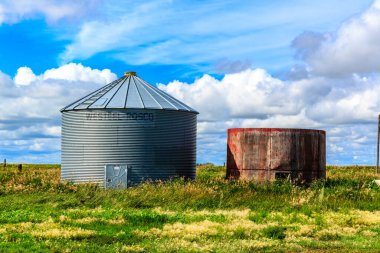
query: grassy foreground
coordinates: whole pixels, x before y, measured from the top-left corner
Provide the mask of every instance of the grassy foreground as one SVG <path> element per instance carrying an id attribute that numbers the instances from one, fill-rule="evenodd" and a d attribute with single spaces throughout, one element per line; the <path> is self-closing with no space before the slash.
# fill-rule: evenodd
<path id="1" fill-rule="evenodd" d="M 211 165 L 202 165 L 197 168 L 197 180 L 192 182 L 180 180 L 163 183 L 147 183 L 125 190 L 104 190 L 91 185 L 81 185 L 63 184 L 59 182 L 59 165 L 26 165 L 21 173 L 14 165 L 0 171 L 0 252 L 215 252 L 250 252 L 254 251 L 277 252 L 343 252 L 380 252 L 380 187 L 374 184 L 373 180 L 376 176 L 372 167 L 328 167 L 328 178 L 326 182 L 317 182 L 308 188 L 294 186 L 286 182 L 277 182 L 270 184 L 257 184 L 250 182 L 224 180 L 224 168 Z"/>

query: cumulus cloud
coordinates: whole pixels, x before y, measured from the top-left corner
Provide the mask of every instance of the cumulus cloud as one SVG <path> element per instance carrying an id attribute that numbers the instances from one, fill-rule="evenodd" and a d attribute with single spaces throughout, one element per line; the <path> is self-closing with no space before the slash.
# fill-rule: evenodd
<path id="1" fill-rule="evenodd" d="M 95 82 L 93 83 L 107 83 L 112 81 L 116 79 L 116 75 L 108 69 L 99 70 L 95 69 L 91 69 L 90 67 L 85 67 L 81 64 L 69 63 L 58 68 L 46 70 L 42 76 L 42 80 L 53 79 L 58 79 L 70 81 Z"/>
<path id="2" fill-rule="evenodd" d="M 97 69 L 92 69 L 89 67 L 85 67 L 81 64 L 70 63 L 57 68 L 49 69 L 40 75 L 35 75 L 31 69 L 27 67 L 22 67 L 17 70 L 17 74 L 14 78 L 14 82 L 18 85 L 28 85 L 33 82 L 37 80 L 46 80 L 50 79 L 55 80 L 62 80 L 75 82 L 79 81 L 84 82 L 90 82 L 103 84 L 104 83 L 108 83 L 116 79 L 116 75 L 108 69 L 99 70 Z"/>
<path id="3" fill-rule="evenodd" d="M 178 81 L 171 82 L 167 86 L 163 85 L 159 85 L 160 88 L 192 105 L 196 108 L 204 108 L 200 117 L 205 120 L 220 119 L 226 119 L 231 117 L 250 118 L 264 118 L 269 115 L 279 113 L 288 114 L 301 109 L 297 101 L 293 101 L 283 96 L 282 93 L 285 88 L 286 84 L 282 81 L 271 76 L 264 69 L 257 69 L 253 70 L 249 69 L 238 73 L 225 75 L 225 77 L 220 81 L 208 75 L 205 75 L 191 84 L 182 83 Z"/>
<path id="4" fill-rule="evenodd" d="M 296 116 L 301 119 L 306 117 L 316 122 L 338 124 L 358 122 L 359 123 L 372 122 L 380 106 L 379 101 L 380 92 L 375 92 L 379 87 L 380 79 L 377 77 L 370 80 L 356 76 L 340 80 L 323 77 L 317 77 L 293 81 L 286 81 L 273 77 L 263 69 L 249 69 L 238 73 L 225 75 L 220 81 L 206 74 L 192 84 L 182 83 L 177 80 L 166 85 L 159 85 L 160 88 L 191 105 L 201 111 L 200 119 L 208 121 L 213 120 L 226 120 L 231 118 L 252 119 L 262 122 L 278 118 L 282 125 L 287 124 L 281 116 Z M 291 122 L 298 121 L 293 118 Z"/>
<path id="5" fill-rule="evenodd" d="M 16 23 L 22 20 L 27 19 L 38 17 L 40 15 L 44 16 L 48 22 L 54 22 L 66 18 L 73 18 L 75 19 L 88 13 L 91 11 L 94 11 L 99 1 L 97 0 L 84 1 L 66 0 L 35 0 L 31 1 L 27 0 L 19 0 L 15 1 L 11 0 L 0 0 L 0 25 L 4 23 L 10 23 L 8 24 Z"/>
<path id="6" fill-rule="evenodd" d="M 273 77 L 263 69 L 249 69 L 238 73 L 225 75 L 220 81 L 206 74 L 191 84 L 175 81 L 166 85 L 160 84 L 160 88 L 191 105 L 201 111 L 200 120 L 208 121 L 223 120 L 236 118 L 252 120 L 261 126 L 264 121 L 270 122 L 275 117 L 283 117 L 276 122 L 286 122 L 285 117 L 292 117 L 290 122 L 301 120 L 305 123 L 307 119 L 324 124 L 347 124 L 373 122 L 380 107 L 380 92 L 377 92 L 380 87 L 380 76 L 375 76 L 370 79 L 356 76 L 339 80 L 322 77 L 316 77 L 294 81 L 286 81 Z"/>
<path id="7" fill-rule="evenodd" d="M 159 88 L 188 104 L 200 112 L 198 127 L 198 162 L 225 162 L 226 132 L 229 127 L 271 127 L 314 128 L 327 130 L 328 140 L 328 162 L 334 164 L 351 163 L 371 163 L 376 133 L 376 123 L 377 114 L 380 109 L 380 75 L 363 78 L 356 75 L 339 80 L 325 77 L 312 77 L 294 81 L 285 81 L 274 77 L 262 69 L 248 69 L 237 73 L 228 74 L 219 80 L 207 74 L 191 83 L 173 81 L 166 85 L 158 84 Z M 77 64 L 70 64 L 56 69 L 47 70 L 26 85 L 19 85 L 8 76 L 0 72 L 0 85 L 2 89 L 0 96 L 0 108 L 7 108 L 0 113 L 0 149 L 2 154 L 12 158 L 12 154 L 23 154 L 16 159 L 33 162 L 37 161 L 40 154 L 40 161 L 49 162 L 49 154 L 59 163 L 60 141 L 60 109 L 66 105 L 107 83 L 117 76 L 108 70 L 96 70 Z M 24 66 L 20 71 L 20 77 L 13 80 L 30 80 L 20 78 L 26 73 L 34 73 Z"/>
<path id="8" fill-rule="evenodd" d="M 380 72 L 380 0 L 376 0 L 369 9 L 360 15 L 350 19 L 341 25 L 337 31 L 323 34 L 311 32 L 306 32 L 297 37 L 293 42 L 293 46 L 296 48 L 297 56 L 301 57 L 311 68 L 314 73 L 319 75 L 334 76 L 338 76 L 351 75 L 352 73 L 361 74 L 376 72 Z"/>
<path id="9" fill-rule="evenodd" d="M 166 85 L 160 84 L 159 88 L 182 100 L 200 112 L 198 128 L 199 138 L 199 158 L 210 157 L 210 151 L 216 152 L 218 161 L 223 162 L 225 158 L 225 151 L 226 129 L 234 127 L 274 127 L 323 129 L 327 131 L 328 141 L 328 162 L 340 165 L 343 161 L 350 162 L 356 156 L 355 163 L 372 163 L 373 147 L 375 140 L 377 115 L 380 109 L 380 75 L 375 75 L 370 78 L 361 78 L 355 75 L 341 80 L 324 77 L 315 77 L 294 81 L 285 81 L 275 78 L 262 69 L 249 69 L 238 73 L 225 75 L 220 81 L 206 74 L 192 84 L 175 81 Z"/>
<path id="10" fill-rule="evenodd" d="M 68 64 L 55 69 L 50 69 L 39 75 L 35 75 L 31 69 L 27 67 L 20 68 L 13 80 L 8 76 L 0 72 L 0 158 L 8 158 L 9 161 L 20 162 L 60 162 L 60 133 L 61 129 L 60 118 L 60 109 L 77 99 L 88 94 L 89 92 L 97 89 L 115 79 L 116 75 L 107 69 L 102 70 L 92 69 L 79 64 Z"/>
<path id="11" fill-rule="evenodd" d="M 37 80 L 37 77 L 29 67 L 20 67 L 17 71 L 17 73 L 14 79 L 15 83 L 18 85 L 27 85 L 36 80 Z"/>

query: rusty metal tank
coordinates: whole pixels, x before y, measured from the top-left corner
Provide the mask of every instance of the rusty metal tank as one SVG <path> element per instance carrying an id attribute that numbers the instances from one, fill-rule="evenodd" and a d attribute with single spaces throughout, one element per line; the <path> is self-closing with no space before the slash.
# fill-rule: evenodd
<path id="1" fill-rule="evenodd" d="M 309 183 L 317 179 L 325 179 L 326 175 L 326 132 L 321 130 L 299 129 L 271 128 L 235 128 L 233 129 L 228 129 L 227 154 L 227 178 L 232 179 L 239 179 L 254 180 L 259 182 L 290 178 L 293 182 L 300 182 Z"/>

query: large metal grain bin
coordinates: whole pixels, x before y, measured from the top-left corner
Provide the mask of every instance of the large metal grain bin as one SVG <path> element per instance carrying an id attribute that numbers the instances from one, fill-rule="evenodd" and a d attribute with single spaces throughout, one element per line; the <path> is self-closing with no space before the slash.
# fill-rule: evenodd
<path id="1" fill-rule="evenodd" d="M 263 128 L 236 128 L 234 129 L 228 129 L 227 158 L 227 178 L 239 178 L 258 181 L 270 181 L 289 178 L 294 181 L 299 182 L 310 182 L 315 179 L 324 179 L 326 174 L 326 167 L 325 144 L 326 142 L 325 131 L 317 130 L 295 129 Z"/>
<path id="2" fill-rule="evenodd" d="M 101 184 L 108 187 L 132 185 L 147 180 L 163 180 L 175 177 L 195 178 L 196 154 L 196 128 L 198 112 L 136 76 L 135 72 L 126 72 L 124 76 L 62 109 L 62 159 L 61 180 L 76 182 L 92 182 Z"/>

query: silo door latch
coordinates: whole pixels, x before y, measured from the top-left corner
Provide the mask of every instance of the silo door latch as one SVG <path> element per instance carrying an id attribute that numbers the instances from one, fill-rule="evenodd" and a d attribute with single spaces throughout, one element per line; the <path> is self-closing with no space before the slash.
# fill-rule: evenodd
<path id="1" fill-rule="evenodd" d="M 128 175 L 128 169 L 132 169 L 130 168 L 132 167 L 126 164 L 106 164 L 105 167 L 105 177 L 104 184 L 105 188 L 123 188 L 127 187 Z"/>

